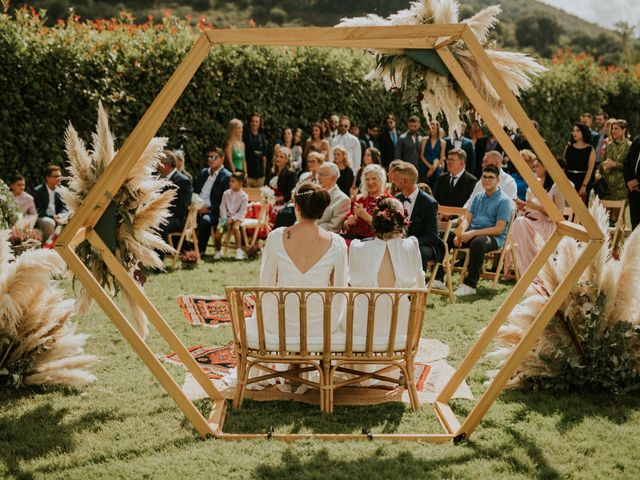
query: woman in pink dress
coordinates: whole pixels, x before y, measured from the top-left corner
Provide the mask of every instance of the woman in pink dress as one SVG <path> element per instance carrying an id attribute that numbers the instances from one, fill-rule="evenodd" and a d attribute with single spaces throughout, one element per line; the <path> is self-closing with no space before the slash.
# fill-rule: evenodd
<path id="1" fill-rule="evenodd" d="M 538 235 L 545 241 L 550 237 L 554 229 L 554 222 L 550 220 L 544 208 L 533 194 L 531 190 L 527 188 L 526 201 L 516 200 L 516 204 L 522 214 L 515 219 L 511 228 L 518 270 L 522 273 L 526 270 L 537 253 L 536 239 Z M 539 181 L 548 193 L 559 210 L 564 212 L 565 204 L 565 199 L 547 172 L 543 164 L 538 161 L 535 166 L 535 171 Z"/>

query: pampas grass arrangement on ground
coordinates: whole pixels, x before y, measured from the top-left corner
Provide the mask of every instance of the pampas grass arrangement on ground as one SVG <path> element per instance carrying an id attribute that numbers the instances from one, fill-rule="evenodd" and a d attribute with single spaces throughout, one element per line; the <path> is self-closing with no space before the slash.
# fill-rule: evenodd
<path id="1" fill-rule="evenodd" d="M 159 229 L 169 215 L 168 208 L 175 195 L 175 190 L 169 188 L 170 182 L 157 176 L 155 172 L 166 143 L 166 138 L 153 138 L 130 172 L 128 177 L 114 197 L 112 203 L 115 227 L 115 231 L 109 232 L 115 245 L 115 254 L 135 281 L 141 277 L 136 274 L 143 267 L 164 270 L 165 266 L 158 253 L 174 254 L 174 250 L 161 239 Z M 65 145 L 70 173 L 68 185 L 60 190 L 71 216 L 80 208 L 83 199 L 92 188 L 116 154 L 113 136 L 109 128 L 107 113 L 99 103 L 97 128 L 93 136 L 92 149 L 88 150 L 72 125 L 68 126 L 65 136 Z M 120 292 L 120 286 L 108 269 L 102 258 L 86 241 L 75 250 L 100 284 L 114 296 Z M 148 318 L 126 291 L 122 289 L 122 298 L 129 310 L 134 328 L 144 339 L 148 332 Z M 88 310 L 92 300 L 86 289 L 81 289 L 78 301 L 78 313 L 82 314 Z"/>
<path id="2" fill-rule="evenodd" d="M 466 97 L 454 79 L 417 62 L 403 50 L 373 50 L 377 64 L 376 69 L 369 74 L 368 78 L 381 78 L 388 90 L 400 91 L 412 101 L 419 102 L 427 119 L 434 119 L 441 115 L 446 118 L 450 136 L 455 131 L 462 133 L 460 113 L 466 102 Z M 497 17 L 501 12 L 500 6 L 489 6 L 463 22 L 470 27 L 512 92 L 517 96 L 532 85 L 530 78 L 546 70 L 532 58 L 525 54 L 501 51 L 489 48 L 488 35 L 498 22 Z M 453 0 L 423 0 L 411 2 L 410 7 L 384 18 L 373 14 L 362 17 L 342 19 L 337 27 L 347 27 L 440 24 L 458 24 L 459 1 Z M 455 41 L 448 46 L 484 100 L 490 105 L 495 116 L 503 125 L 515 130 L 517 126 L 483 72 L 462 41 Z"/>
<path id="3" fill-rule="evenodd" d="M 96 356 L 85 354 L 83 348 L 88 335 L 76 333 L 76 326 L 68 321 L 75 301 L 65 298 L 65 292 L 57 286 L 53 278 L 62 275 L 66 267 L 64 261 L 55 251 L 43 249 L 26 251 L 15 260 L 8 241 L 9 230 L 1 230 L 0 235 L 0 386 L 42 385 L 53 386 L 79 386 L 94 381 L 96 376 L 84 370 L 98 361 Z"/>
<path id="4" fill-rule="evenodd" d="M 611 246 L 608 238 L 585 272 L 509 382 L 510 388 L 527 387 L 560 389 L 583 388 L 620 392 L 640 387 L 640 310 L 638 306 L 640 298 L 640 229 L 636 229 L 626 241 L 619 261 L 608 255 Z M 582 244 L 571 238 L 563 238 L 555 255 L 547 261 L 538 278 L 530 287 L 521 302 L 509 316 L 508 323 L 501 327 L 494 340 L 500 347 L 487 356 L 503 362 L 512 352 L 548 299 L 577 259 Z M 589 209 L 603 231 L 607 232 L 609 217 L 606 210 L 596 199 Z M 496 372 L 492 371 L 487 375 L 491 380 Z"/>

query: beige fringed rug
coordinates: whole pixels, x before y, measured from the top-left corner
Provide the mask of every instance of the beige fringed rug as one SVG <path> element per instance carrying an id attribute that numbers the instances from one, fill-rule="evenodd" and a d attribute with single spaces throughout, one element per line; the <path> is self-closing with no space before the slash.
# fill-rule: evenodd
<path id="1" fill-rule="evenodd" d="M 446 360 L 449 353 L 449 346 L 437 340 L 421 339 L 418 354 L 416 358 L 416 365 L 423 364 L 429 367 L 428 374 L 419 389 L 418 393 L 421 404 L 434 403 L 438 393 L 452 376 L 455 370 Z M 371 405 L 392 402 L 401 402 L 410 403 L 407 391 L 403 388 L 388 389 L 369 387 L 345 387 L 334 391 L 334 404 L 339 405 Z M 309 390 L 303 394 L 299 394 L 289 391 L 288 385 L 279 384 L 259 390 L 246 390 L 245 398 L 260 401 L 271 401 L 275 400 L 296 401 L 312 404 L 319 404 L 319 392 L 315 389 Z M 208 397 L 206 393 L 190 373 L 187 373 L 182 389 L 190 399 L 195 400 Z M 232 399 L 235 393 L 235 388 L 230 386 L 221 379 L 212 379 L 213 384 L 225 398 Z M 473 395 L 467 383 L 464 381 L 452 397 L 473 400 Z"/>

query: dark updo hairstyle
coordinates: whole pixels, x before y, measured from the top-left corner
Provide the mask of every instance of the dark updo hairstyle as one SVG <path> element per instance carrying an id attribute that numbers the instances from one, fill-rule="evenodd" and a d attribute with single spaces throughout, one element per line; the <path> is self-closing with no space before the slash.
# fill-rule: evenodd
<path id="1" fill-rule="evenodd" d="M 374 235 L 378 238 L 385 239 L 396 237 L 404 232 L 404 228 L 408 223 L 404 208 L 400 201 L 393 197 L 385 197 L 381 196 L 376 200 L 376 204 L 372 216 L 372 227 Z"/>
<path id="2" fill-rule="evenodd" d="M 303 182 L 296 190 L 293 196 L 294 200 L 300 211 L 300 214 L 303 218 L 316 220 L 322 217 L 331 200 L 329 193 L 317 184 L 309 182 Z"/>

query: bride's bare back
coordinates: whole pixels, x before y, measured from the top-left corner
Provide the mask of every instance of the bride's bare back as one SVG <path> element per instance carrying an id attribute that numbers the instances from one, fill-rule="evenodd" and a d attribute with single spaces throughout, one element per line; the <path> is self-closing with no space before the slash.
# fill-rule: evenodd
<path id="1" fill-rule="evenodd" d="M 284 248 L 289 258 L 302 275 L 307 272 L 323 258 L 331 246 L 332 241 L 331 236 L 327 231 L 310 222 L 301 222 L 285 230 L 283 237 Z"/>

